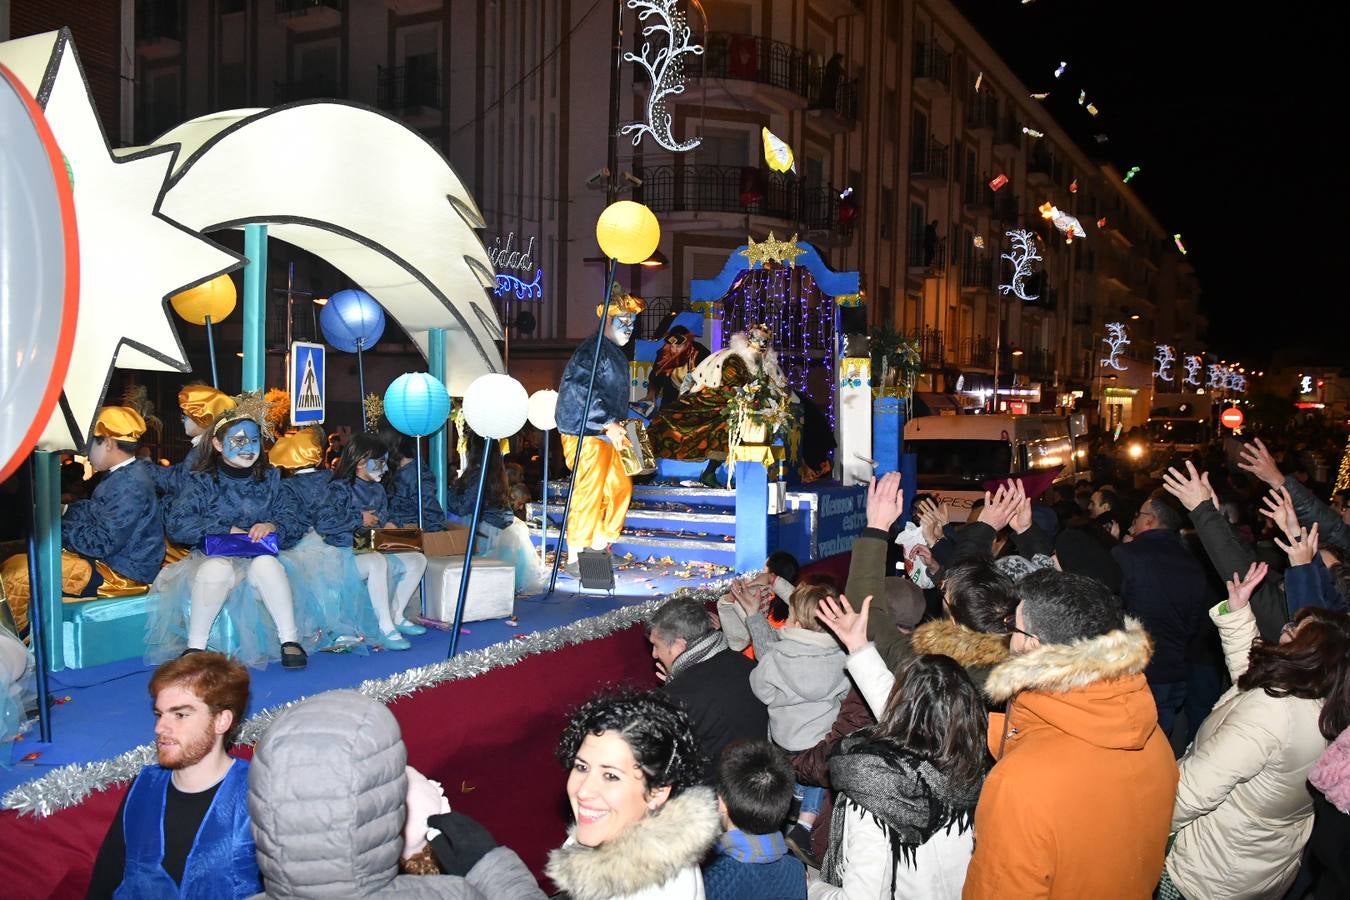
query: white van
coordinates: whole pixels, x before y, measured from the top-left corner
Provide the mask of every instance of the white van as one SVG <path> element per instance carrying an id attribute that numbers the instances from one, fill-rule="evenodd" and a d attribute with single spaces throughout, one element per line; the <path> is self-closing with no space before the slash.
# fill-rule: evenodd
<path id="1" fill-rule="evenodd" d="M 919 492 L 932 494 L 957 510 L 968 509 L 985 494 L 984 482 L 993 478 L 1058 469 L 1055 482 L 1075 479 L 1079 470 L 1086 470 L 1086 448 L 1075 449 L 1075 439 L 1082 426 L 1071 428 L 1070 417 L 1027 415 L 979 415 L 975 416 L 930 416 L 913 419 L 905 427 L 905 451 L 917 455 Z"/>

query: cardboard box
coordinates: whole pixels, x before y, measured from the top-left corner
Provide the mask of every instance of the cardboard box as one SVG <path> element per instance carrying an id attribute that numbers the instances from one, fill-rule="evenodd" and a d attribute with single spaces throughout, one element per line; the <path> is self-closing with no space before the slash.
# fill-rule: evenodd
<path id="1" fill-rule="evenodd" d="M 447 526 L 447 530 L 439 532 L 422 532 L 423 552 L 428 558 L 457 556 L 462 558 L 468 547 L 468 528 L 463 525 L 452 523 Z"/>
<path id="2" fill-rule="evenodd" d="M 513 565 L 488 557 L 474 557 L 472 565 L 463 618 L 464 622 L 503 618 L 513 615 L 515 594 L 515 570 Z M 429 557 L 426 576 L 427 617 L 445 622 L 453 622 L 464 560 L 462 556 Z"/>

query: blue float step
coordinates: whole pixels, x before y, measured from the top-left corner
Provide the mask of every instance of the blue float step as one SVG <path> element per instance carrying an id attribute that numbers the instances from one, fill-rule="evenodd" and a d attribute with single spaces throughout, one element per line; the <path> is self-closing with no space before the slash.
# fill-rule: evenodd
<path id="1" fill-rule="evenodd" d="M 698 561 L 735 567 L 735 542 L 712 539 L 700 539 L 629 536 L 626 532 L 612 547 L 615 557 L 622 557 L 629 554 L 642 561 L 652 557 L 660 560 L 668 557 L 678 562 Z M 550 529 L 548 537 L 548 546 L 555 549 L 557 542 L 557 531 Z M 531 526 L 532 537 L 537 546 L 540 535 L 537 523 Z"/>

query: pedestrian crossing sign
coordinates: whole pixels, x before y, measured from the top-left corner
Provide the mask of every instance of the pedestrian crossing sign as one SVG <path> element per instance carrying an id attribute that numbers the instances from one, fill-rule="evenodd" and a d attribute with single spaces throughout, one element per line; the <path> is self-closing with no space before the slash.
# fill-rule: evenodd
<path id="1" fill-rule="evenodd" d="M 297 427 L 323 423 L 325 416 L 325 345 L 295 341 L 291 346 L 289 373 L 290 415 L 292 424 Z"/>

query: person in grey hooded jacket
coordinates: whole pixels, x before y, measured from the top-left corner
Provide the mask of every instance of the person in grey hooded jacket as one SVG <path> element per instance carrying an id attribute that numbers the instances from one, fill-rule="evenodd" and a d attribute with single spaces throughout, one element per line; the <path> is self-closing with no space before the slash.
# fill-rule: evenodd
<path id="1" fill-rule="evenodd" d="M 334 691 L 318 695 L 282 712 L 259 741 L 249 772 L 248 804 L 265 892 L 251 900 L 350 898 L 430 900 L 542 900 L 546 896 L 513 850 L 495 845 L 486 829 L 459 813 L 429 817 L 427 825 L 440 833 L 428 836 L 442 875 L 399 875 L 399 863 L 405 847 L 408 786 L 405 749 L 397 721 L 385 706 L 354 691 Z"/>

